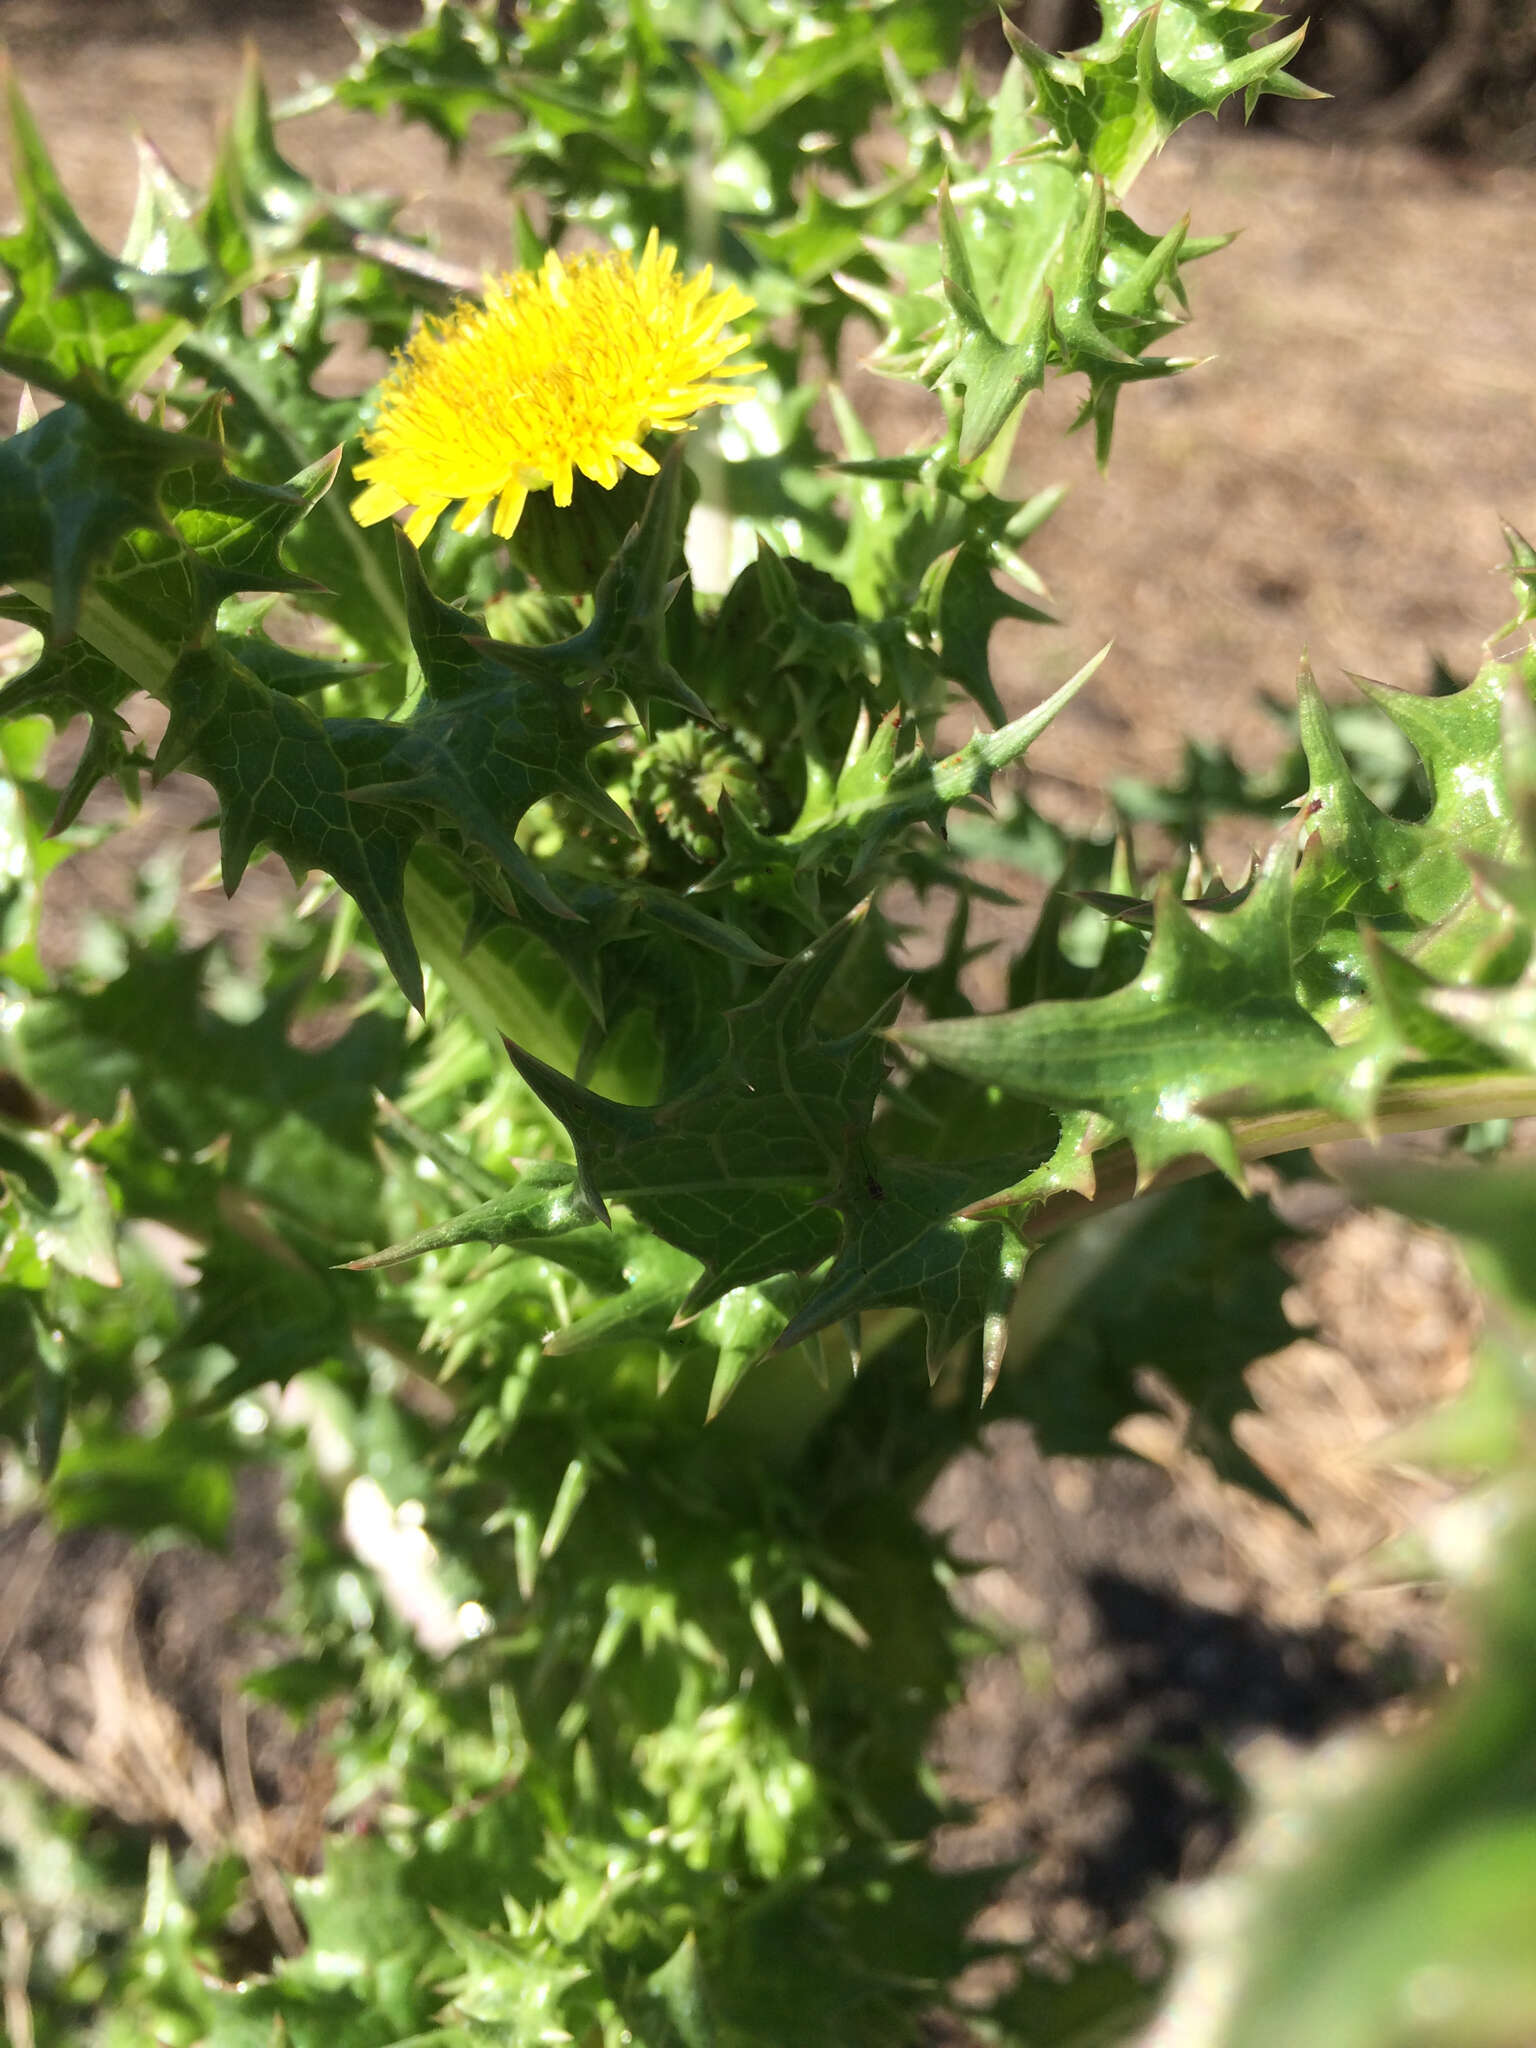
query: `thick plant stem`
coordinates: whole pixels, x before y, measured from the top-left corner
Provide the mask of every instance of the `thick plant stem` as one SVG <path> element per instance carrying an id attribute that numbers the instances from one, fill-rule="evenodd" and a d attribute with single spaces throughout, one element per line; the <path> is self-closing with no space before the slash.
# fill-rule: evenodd
<path id="1" fill-rule="evenodd" d="M 1248 1163 L 1294 1151 L 1393 1134 L 1456 1127 L 1489 1119 L 1513 1119 L 1536 1115 L 1536 1075 L 1496 1074 L 1447 1076 L 1388 1084 L 1370 1126 L 1362 1127 L 1314 1109 L 1285 1110 L 1228 1120 L 1241 1161 Z M 1095 1157 L 1096 1183 L 1092 1197 L 1070 1191 L 1051 1197 L 1022 1222 L 1023 1233 L 1032 1240 L 1049 1236 L 1073 1224 L 1124 1205 L 1139 1194 L 1157 1191 L 1218 1169 L 1210 1159 L 1197 1154 L 1172 1162 L 1146 1186 L 1138 1186 L 1137 1164 L 1129 1144 L 1118 1143 Z M 1012 1207 L 1006 1191 L 974 1206 L 975 1216 Z"/>

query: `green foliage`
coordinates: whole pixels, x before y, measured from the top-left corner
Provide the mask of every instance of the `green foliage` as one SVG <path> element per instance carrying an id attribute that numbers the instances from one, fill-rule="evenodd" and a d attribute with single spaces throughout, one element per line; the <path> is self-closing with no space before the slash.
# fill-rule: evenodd
<path id="1" fill-rule="evenodd" d="M 0 365 L 43 393 L 0 448 L 0 609 L 21 628 L 0 693 L 0 1327 L 6 1484 L 56 1521 L 225 1540 L 245 1462 L 274 1461 L 285 1485 L 288 1657 L 250 1687 L 296 1717 L 342 1703 L 323 1864 L 289 1883 L 304 1952 L 251 1958 L 230 1931 L 262 1896 L 238 1859 L 102 1848 L 78 1816 L 0 1807 L 5 1911 L 44 1934 L 26 1992 L 37 2041 L 753 2047 L 915 2043 L 950 1999 L 989 1880 L 939 1876 L 923 1849 L 941 1809 L 921 1759 L 964 1652 L 943 1557 L 910 1516 L 928 1478 L 978 1431 L 980 1393 L 1058 1452 L 1107 1453 L 1151 1366 L 1190 1404 L 1192 1436 L 1229 1480 L 1268 1488 L 1231 1439 L 1249 1362 L 1285 1339 L 1275 1218 L 1241 1198 L 1245 1161 L 1358 1130 L 1510 1117 L 1536 1108 L 1536 655 L 1518 652 L 1433 699 L 1366 688 L 1365 713 L 1331 713 L 1304 672 L 1292 759 L 1267 779 L 1194 749 L 1181 784 L 1124 802 L 1198 839 L 1216 811 L 1301 809 L 1257 873 L 1229 888 L 1188 853 L 1144 886 L 1125 847 L 1061 835 L 1000 783 L 1096 666 L 1010 720 L 989 666 L 996 623 L 1041 618 L 1024 548 L 1057 494 L 1002 495 L 1013 441 L 1047 375 L 1080 376 L 1101 456 L 1128 387 L 1177 372 L 1188 263 L 1223 243 L 1127 211 L 1134 176 L 1182 121 L 1294 85 L 1270 16 L 1219 0 L 1105 1 L 1100 41 L 1060 58 L 1016 38 L 1000 81 L 979 77 L 953 4 L 538 0 L 505 29 L 494 5 L 434 4 L 398 39 L 359 24 L 359 62 L 316 96 L 470 146 L 477 115 L 500 115 L 522 264 L 576 226 L 637 248 L 651 229 L 744 287 L 760 309 L 756 398 L 605 500 L 534 508 L 510 547 L 481 529 L 412 547 L 348 511 L 366 396 L 316 389 L 344 321 L 390 348 L 448 300 L 434 253 L 394 232 L 395 200 L 326 195 L 284 157 L 253 66 L 206 195 L 145 152 L 133 229 L 117 258 L 89 238 L 14 92 L 19 226 L 1 241 Z M 1437 1914 L 1464 2041 L 1532 2001 L 1505 1915 L 1529 1856 L 1518 1674 L 1531 1636 L 1522 1521 L 1490 1607 L 1488 1665 L 1466 1707 L 1316 1851 L 1324 1877 L 1254 1880 L 1256 1926 L 1219 2041 L 1394 2040 L 1407 1918 Z M 116 829 L 99 787 L 138 799 L 145 773 L 196 775 L 212 794 L 227 893 L 270 851 L 309 889 L 231 946 L 191 947 L 152 889 L 109 940 L 49 972 L 39 943 L 48 870 Z M 1457 1184 L 1372 1191 L 1464 1227 L 1513 1307 L 1450 1437 L 1484 1465 L 1527 1463 L 1528 1174 L 1505 1167 Z M 812 401 L 861 309 L 885 330 L 878 365 L 938 394 L 933 445 L 884 456 L 833 380 L 836 453 L 818 445 Z M 1060 1982 L 1028 1976 L 985 2023 L 999 2042 L 1125 2039 L 1150 1994 L 1109 1961 Z M 1045 878 L 1046 906 L 1006 963 L 1009 1008 L 976 1015 L 967 975 L 979 855 Z M 930 967 L 903 965 L 900 903 L 947 929 Z M 65 1913 L 37 1837 L 51 1824 L 82 1899 Z M 953 699 L 989 722 L 944 753 L 935 734 Z M 745 567 L 690 572 L 709 520 Z M 1530 622 L 1530 549 L 1510 538 L 1520 624 Z M 60 790 L 49 729 L 83 739 Z M 1090 1203 L 1100 1213 L 1039 1256 L 1037 1245 Z"/>

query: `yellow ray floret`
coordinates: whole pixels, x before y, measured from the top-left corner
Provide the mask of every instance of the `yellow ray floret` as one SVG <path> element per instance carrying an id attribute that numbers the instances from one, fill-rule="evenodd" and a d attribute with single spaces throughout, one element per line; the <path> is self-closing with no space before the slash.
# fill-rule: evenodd
<path id="1" fill-rule="evenodd" d="M 714 291 L 709 267 L 686 281 L 676 273 L 676 252 L 651 231 L 637 266 L 626 252 L 589 253 L 565 262 L 551 250 L 538 270 L 520 271 L 487 281 L 484 304 L 461 303 L 448 317 L 423 324 L 381 388 L 376 422 L 363 437 L 367 456 L 356 468 L 367 486 L 353 502 L 354 518 L 368 526 L 409 507 L 406 535 L 419 545 L 448 506 L 458 503 L 452 526 L 465 531 L 494 503 L 493 531 L 511 536 L 529 491 L 551 487 L 557 506 L 570 504 L 576 470 L 611 490 L 626 467 L 651 475 L 658 465 L 641 443 L 649 431 L 680 431 L 700 407 L 752 396 L 750 389 L 722 381 L 761 367 L 727 360 L 747 345 L 726 323 L 751 310 L 754 302 L 733 285 Z"/>

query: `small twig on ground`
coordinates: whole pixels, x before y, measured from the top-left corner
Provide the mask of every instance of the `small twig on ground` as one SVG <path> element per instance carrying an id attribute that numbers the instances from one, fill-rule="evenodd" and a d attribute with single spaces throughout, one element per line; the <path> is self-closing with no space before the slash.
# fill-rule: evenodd
<path id="1" fill-rule="evenodd" d="M 57 1797 L 73 1804 L 92 1806 L 99 1802 L 99 1788 L 77 1763 L 62 1754 L 24 1725 L 7 1714 L 0 1712 L 0 1751 Z"/>
<path id="2" fill-rule="evenodd" d="M 287 1894 L 275 1862 L 268 1849 L 265 1818 L 257 1796 L 251 1767 L 246 1710 L 231 1687 L 225 1687 L 221 1699 L 220 1725 L 227 1789 L 233 1817 L 236 1843 L 247 1864 L 257 1897 L 280 1950 L 289 1958 L 301 1954 L 306 1946 L 305 1934 Z"/>
<path id="3" fill-rule="evenodd" d="M 30 1931 L 22 1914 L 14 1911 L 3 1916 L 3 2009 L 7 2038 L 13 2048 L 34 2048 L 35 2037 L 28 1988 L 32 1947 Z"/>

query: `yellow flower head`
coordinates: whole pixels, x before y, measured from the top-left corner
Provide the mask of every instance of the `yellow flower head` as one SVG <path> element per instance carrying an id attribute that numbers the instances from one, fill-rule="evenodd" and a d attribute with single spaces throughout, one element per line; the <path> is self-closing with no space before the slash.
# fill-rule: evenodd
<path id="1" fill-rule="evenodd" d="M 451 502 L 460 501 L 452 526 L 465 531 L 494 502 L 493 531 L 511 536 L 530 490 L 551 487 L 557 506 L 570 504 L 575 470 L 611 490 L 625 466 L 649 475 L 659 467 L 641 443 L 649 430 L 680 431 L 699 407 L 751 396 L 750 390 L 720 381 L 762 366 L 728 361 L 747 341 L 726 331 L 726 322 L 752 309 L 753 301 L 732 285 L 713 292 L 710 268 L 685 281 L 675 273 L 676 253 L 651 231 L 637 267 L 625 252 L 582 254 L 566 264 L 551 250 L 540 267 L 488 280 L 484 306 L 466 302 L 419 330 L 385 381 L 357 475 L 368 483 L 351 508 L 359 523 L 369 526 L 408 506 L 407 536 L 419 545 Z"/>

